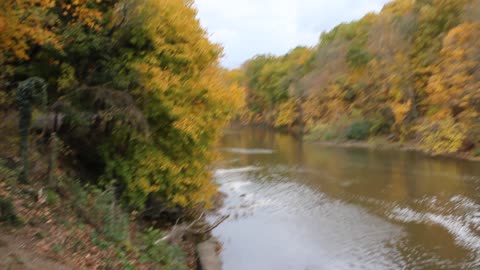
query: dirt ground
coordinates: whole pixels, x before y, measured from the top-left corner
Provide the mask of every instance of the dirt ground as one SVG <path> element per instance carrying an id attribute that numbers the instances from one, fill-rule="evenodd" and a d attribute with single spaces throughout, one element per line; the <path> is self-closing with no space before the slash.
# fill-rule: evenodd
<path id="1" fill-rule="evenodd" d="M 5 232 L 0 232 L 0 270 L 69 270 L 74 268 L 58 263 L 51 259 L 27 250 L 25 245 L 29 242 L 16 236 L 5 235 Z"/>

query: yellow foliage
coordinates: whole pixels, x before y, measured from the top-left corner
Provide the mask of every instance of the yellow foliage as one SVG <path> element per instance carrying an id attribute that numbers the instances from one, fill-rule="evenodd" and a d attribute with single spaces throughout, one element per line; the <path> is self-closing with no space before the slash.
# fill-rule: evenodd
<path id="1" fill-rule="evenodd" d="M 51 10 L 57 8 L 63 11 L 61 15 L 65 17 L 69 16 L 71 23 L 78 23 L 93 28 L 99 29 L 98 23 L 103 15 L 100 11 L 90 7 L 89 4 L 90 0 L 81 0 L 69 1 L 61 0 L 57 1 L 49 0 L 32 0 L 28 1 L 2 0 L 0 3 L 0 50 L 2 53 L 0 56 L 0 64 L 6 61 L 23 60 L 29 60 L 30 57 L 28 51 L 32 45 L 38 45 L 42 46 L 49 44 L 58 49 L 62 49 L 62 40 L 64 37 L 60 36 L 56 33 L 61 23 Z"/>
<path id="2" fill-rule="evenodd" d="M 291 127 L 295 122 L 298 119 L 299 115 L 297 109 L 297 104 L 298 102 L 294 99 L 289 99 L 289 100 L 280 105 L 278 109 L 278 115 L 275 122 L 275 127 L 279 128 L 282 127 L 291 128 Z"/>
<path id="3" fill-rule="evenodd" d="M 405 103 L 392 103 L 391 106 L 393 112 L 395 116 L 395 120 L 396 124 L 400 124 L 405 118 L 410 110 L 412 104 L 410 99 Z"/>
<path id="4" fill-rule="evenodd" d="M 451 117 L 446 117 L 446 118 L 439 120 L 435 122 L 425 123 L 417 127 L 418 132 L 421 136 L 421 145 L 422 149 L 426 151 L 434 154 L 449 153 L 453 153 L 458 151 L 461 147 L 466 137 L 466 130 L 463 124 L 454 122 L 456 121 Z"/>
<path id="5" fill-rule="evenodd" d="M 480 116 L 477 104 L 480 99 L 480 71 L 477 64 L 480 60 L 480 47 L 478 41 L 480 34 L 480 22 L 468 22 L 459 25 L 451 30 L 445 37 L 443 41 L 443 47 L 440 54 L 440 61 L 438 67 L 432 68 L 433 73 L 428 82 L 427 93 L 430 95 L 428 100 L 431 105 L 439 110 L 433 117 L 433 119 L 440 119 L 447 116 L 453 117 L 464 125 L 471 128 L 472 131 L 476 129 L 477 121 Z"/>
<path id="6" fill-rule="evenodd" d="M 152 49 L 139 58 L 133 66 L 139 76 L 140 84 L 135 94 L 142 100 L 146 108 L 150 108 L 146 115 L 155 118 L 161 107 L 166 108 L 173 121 L 172 128 L 178 137 L 169 143 L 178 145 L 182 152 L 169 154 L 160 151 L 150 150 L 142 154 L 142 159 L 129 186 L 130 194 L 138 193 L 147 194 L 154 192 L 169 203 L 182 206 L 203 205 L 208 207 L 210 199 L 216 192 L 216 186 L 211 180 L 211 175 L 207 166 L 217 157 L 212 151 L 213 145 L 219 137 L 222 129 L 233 114 L 240 110 L 244 102 L 244 90 L 231 80 L 232 75 L 220 68 L 218 61 L 222 49 L 208 40 L 207 35 L 196 18 L 196 12 L 191 1 L 167 0 L 148 0 L 137 3 L 132 12 L 137 15 L 128 23 L 142 28 L 152 43 Z M 165 126 L 154 126 L 153 129 L 161 129 Z M 157 138 L 153 140 L 161 140 L 164 138 Z"/>

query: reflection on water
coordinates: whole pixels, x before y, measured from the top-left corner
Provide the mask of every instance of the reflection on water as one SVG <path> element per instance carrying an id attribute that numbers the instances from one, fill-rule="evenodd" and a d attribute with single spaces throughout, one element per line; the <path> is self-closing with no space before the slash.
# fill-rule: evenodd
<path id="1" fill-rule="evenodd" d="M 225 270 L 344 269 L 480 269 L 480 167 L 478 163 L 455 160 L 429 158 L 415 152 L 383 151 L 329 147 L 299 142 L 292 137 L 261 129 L 229 130 L 222 141 L 220 150 L 224 159 L 215 172 L 216 178 L 227 195 L 223 211 L 233 216 L 214 231 L 224 245 L 222 256 Z"/>

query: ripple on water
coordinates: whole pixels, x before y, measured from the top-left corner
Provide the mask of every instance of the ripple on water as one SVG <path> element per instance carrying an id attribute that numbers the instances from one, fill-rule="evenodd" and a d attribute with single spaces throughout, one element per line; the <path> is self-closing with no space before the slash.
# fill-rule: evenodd
<path id="1" fill-rule="evenodd" d="M 237 168 L 223 169 L 219 169 L 215 170 L 215 176 L 218 177 L 233 174 L 238 174 L 250 172 L 255 171 L 257 171 L 261 168 L 254 166 L 248 166 L 244 167 Z"/>
<path id="2" fill-rule="evenodd" d="M 266 155 L 273 154 L 274 152 L 274 151 L 270 149 L 266 149 L 240 148 L 228 148 L 224 149 L 224 150 L 231 153 L 240 154 L 249 154 L 253 155 L 258 154 L 262 154 Z"/>
<path id="3" fill-rule="evenodd" d="M 228 236 L 227 240 L 219 234 L 221 240 L 232 241 L 224 243 L 227 250 L 234 250 L 250 244 L 256 245 L 256 255 L 250 254 L 248 250 L 241 251 L 254 257 L 261 253 L 267 256 L 272 250 L 261 246 L 273 247 L 280 246 L 287 249 L 276 254 L 280 257 L 277 261 L 263 261 L 253 265 L 258 266 L 262 264 L 268 265 L 267 269 L 388 269 L 402 269 L 402 262 L 395 259 L 401 256 L 395 254 L 395 250 L 388 247 L 388 243 L 400 237 L 402 233 L 400 229 L 368 213 L 362 208 L 331 198 L 316 190 L 287 178 L 280 182 L 264 181 L 254 181 L 242 170 L 238 170 L 234 173 L 220 175 L 221 189 L 229 194 L 226 200 L 228 211 L 233 217 L 218 229 L 237 233 L 224 233 Z M 248 263 L 240 262 L 230 256 L 229 263 L 236 264 L 247 267 Z M 242 269 L 238 265 L 234 267 L 229 264 L 227 269 Z M 288 268 L 284 263 L 295 262 Z M 250 240 L 244 240 L 247 236 Z"/>
<path id="4" fill-rule="evenodd" d="M 399 222 L 406 223 L 431 224 L 436 224 L 441 226 L 451 234 L 457 243 L 459 245 L 474 252 L 480 257 L 480 235 L 475 231 L 480 225 L 480 219 L 478 216 L 478 210 L 466 214 L 462 216 L 458 216 L 453 214 L 445 215 L 430 212 L 422 213 L 407 207 L 397 207 L 393 208 L 387 216 L 391 219 Z"/>

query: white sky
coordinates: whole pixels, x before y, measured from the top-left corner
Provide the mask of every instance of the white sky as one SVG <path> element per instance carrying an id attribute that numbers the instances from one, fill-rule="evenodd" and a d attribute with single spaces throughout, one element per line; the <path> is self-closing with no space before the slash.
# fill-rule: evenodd
<path id="1" fill-rule="evenodd" d="M 258 54 L 270 53 L 277 55 L 283 54 L 300 45 L 312 46 L 317 44 L 321 32 L 329 30 L 340 23 L 359 19 L 368 12 L 379 11 L 388 0 L 195 0 L 202 26 L 209 32 L 211 40 L 224 46 L 225 56 L 221 63 L 226 67 L 231 68 L 238 67 L 246 60 Z"/>

